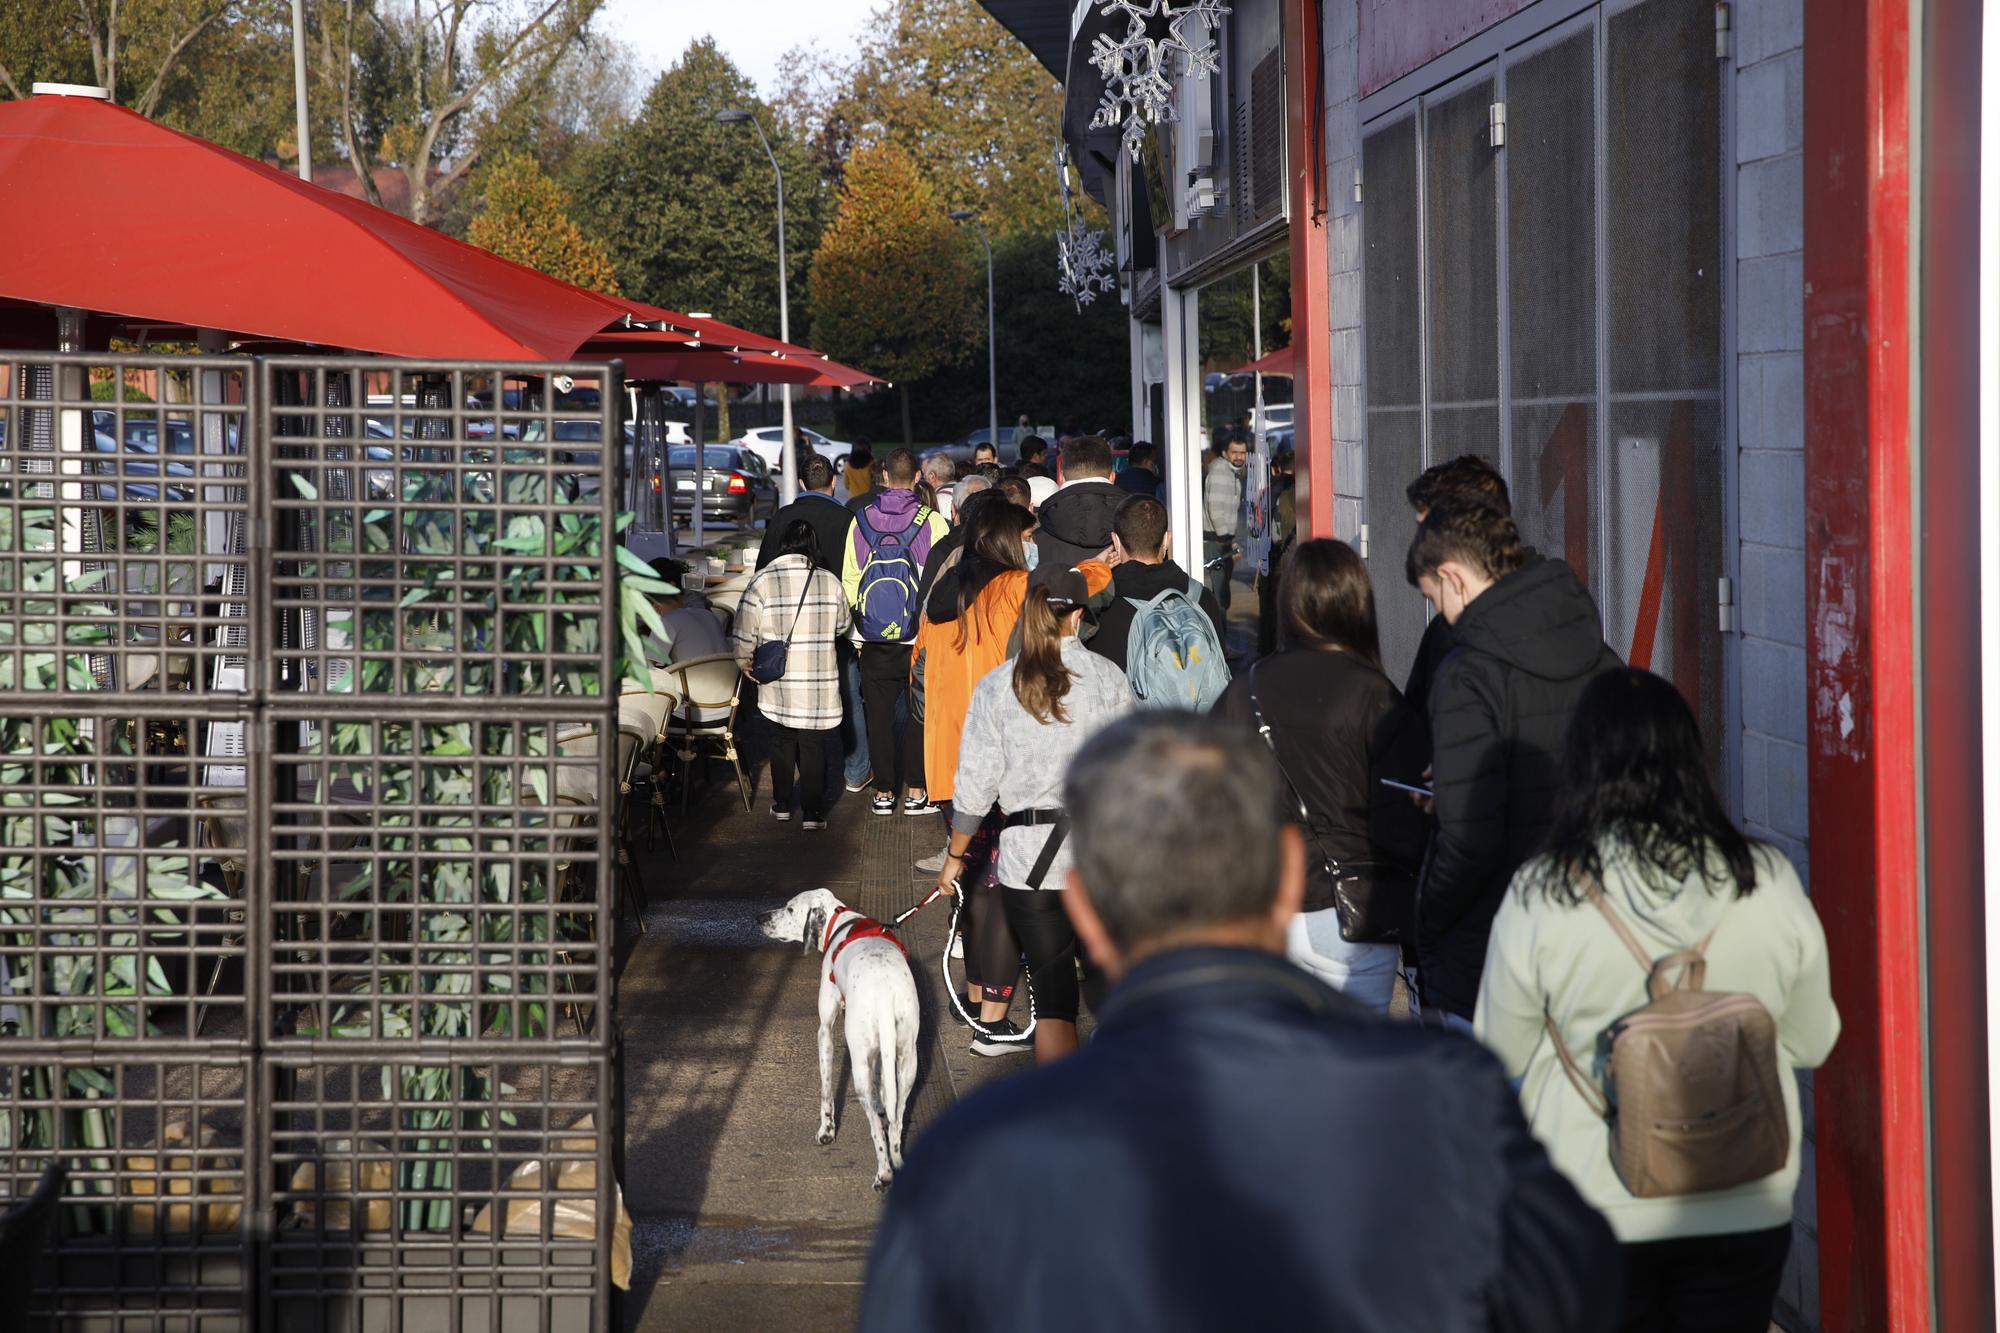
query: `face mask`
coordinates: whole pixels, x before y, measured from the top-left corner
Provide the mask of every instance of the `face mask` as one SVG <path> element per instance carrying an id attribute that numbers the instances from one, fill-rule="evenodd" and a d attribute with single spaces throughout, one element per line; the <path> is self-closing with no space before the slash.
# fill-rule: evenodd
<path id="1" fill-rule="evenodd" d="M 1039 547 L 1033 544 L 1027 544 L 1024 549 L 1026 568 L 1031 572 L 1037 568 L 1039 557 Z"/>

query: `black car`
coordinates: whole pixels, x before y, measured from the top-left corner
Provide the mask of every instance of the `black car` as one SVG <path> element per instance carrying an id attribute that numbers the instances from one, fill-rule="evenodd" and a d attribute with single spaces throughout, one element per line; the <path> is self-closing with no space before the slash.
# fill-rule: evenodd
<path id="1" fill-rule="evenodd" d="M 777 490 L 768 468 L 757 454 L 746 448 L 729 445 L 706 445 L 702 450 L 700 491 L 704 516 L 747 526 L 760 518 L 768 518 L 777 509 Z M 696 447 L 676 445 L 667 451 L 667 472 L 673 488 L 673 512 L 676 519 L 692 518 L 696 493 Z"/>

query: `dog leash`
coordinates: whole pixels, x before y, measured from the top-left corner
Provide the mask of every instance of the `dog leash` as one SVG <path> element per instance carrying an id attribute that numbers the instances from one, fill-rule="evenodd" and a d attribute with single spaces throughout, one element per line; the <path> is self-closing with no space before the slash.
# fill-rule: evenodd
<path id="1" fill-rule="evenodd" d="M 954 906 L 941 958 L 940 969 L 947 995 L 960 1019 L 982 1037 L 995 1041 L 1024 1044 L 1031 1040 L 1037 1024 L 1032 984 L 1028 985 L 1029 1022 L 1017 1035 L 1000 1036 L 967 1009 L 959 987 L 949 973 L 952 947 L 959 937 L 958 923 L 964 900 L 962 892 L 956 884 L 952 885 Z M 942 885 L 934 887 L 920 900 L 891 919 L 887 927 L 894 930 L 922 909 L 943 896 L 946 890 Z"/>

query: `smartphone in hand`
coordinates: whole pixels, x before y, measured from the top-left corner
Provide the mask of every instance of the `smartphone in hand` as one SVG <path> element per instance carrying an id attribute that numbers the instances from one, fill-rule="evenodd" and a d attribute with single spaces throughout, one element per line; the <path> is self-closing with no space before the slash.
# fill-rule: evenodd
<path id="1" fill-rule="evenodd" d="M 1384 778 L 1380 780 L 1382 785 L 1416 795 L 1428 798 L 1434 798 L 1434 793 L 1432 789 L 1425 787 L 1401 782 L 1393 779 Z"/>

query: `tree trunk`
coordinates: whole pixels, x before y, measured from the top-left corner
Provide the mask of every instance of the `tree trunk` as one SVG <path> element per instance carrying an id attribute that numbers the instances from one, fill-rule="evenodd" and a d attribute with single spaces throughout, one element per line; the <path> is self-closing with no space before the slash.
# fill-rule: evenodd
<path id="1" fill-rule="evenodd" d="M 728 385 L 723 382 L 716 382 L 718 442 L 726 442 L 732 438 L 728 393 Z M 697 384 L 697 393 L 703 392 L 703 386 Z"/>
<path id="2" fill-rule="evenodd" d="M 914 446 L 908 385 L 906 380 L 898 385 L 900 399 L 903 442 L 906 447 Z"/>

